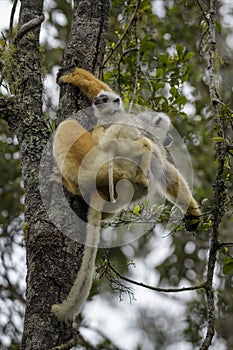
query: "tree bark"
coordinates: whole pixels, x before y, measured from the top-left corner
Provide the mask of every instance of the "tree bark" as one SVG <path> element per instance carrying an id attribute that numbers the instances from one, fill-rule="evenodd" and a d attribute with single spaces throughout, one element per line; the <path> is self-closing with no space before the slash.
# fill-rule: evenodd
<path id="1" fill-rule="evenodd" d="M 88 70 L 94 74 L 98 75 L 98 71 L 102 65 L 104 56 L 104 52 L 109 25 L 110 4 L 110 0 L 105 1 L 101 0 L 96 1 L 94 0 L 76 0 L 74 3 L 74 12 L 69 41 L 68 42 L 64 53 L 63 62 L 64 67 L 74 65 Z M 63 85 L 61 88 L 58 116 L 58 120 L 61 121 L 68 116 L 74 115 L 81 109 L 90 105 L 90 103 L 84 96 L 80 96 L 78 88 L 71 85 Z M 84 127 L 89 128 L 89 121 L 80 119 L 80 122 Z"/>
<path id="2" fill-rule="evenodd" d="M 42 95 L 43 87 L 42 82 L 39 44 L 40 24 L 43 19 L 43 0 L 21 0 L 18 31 L 13 42 L 11 76 L 11 85 L 14 89 L 14 97 L 0 101 L 0 109 L 12 130 L 16 133 L 19 143 L 22 170 L 25 193 L 25 232 L 27 272 L 26 307 L 23 336 L 21 350 L 48 349 L 68 342 L 75 335 L 71 324 L 60 323 L 51 312 L 51 305 L 62 301 L 67 295 L 72 285 L 82 261 L 82 245 L 65 236 L 51 221 L 42 201 L 39 189 L 47 184 L 48 196 L 55 192 L 50 204 L 59 221 L 59 215 L 64 217 L 66 213 L 60 213 L 60 199 L 57 193 L 57 184 L 50 181 L 49 177 L 52 167 L 51 163 L 46 162 L 47 156 L 51 157 L 51 148 L 48 154 L 43 152 L 50 136 L 50 132 L 42 112 Z M 67 66 L 75 61 L 76 65 L 96 73 L 102 62 L 108 29 L 110 1 L 100 0 L 75 0 L 74 5 L 73 21 L 70 37 L 65 51 L 63 65 Z M 76 113 L 87 101 L 77 94 L 77 89 L 65 85 L 61 90 L 59 113 L 59 121 Z M 87 206 L 82 203 L 75 202 L 76 209 L 82 217 L 86 217 Z M 73 227 L 72 222 L 68 220 L 68 224 L 72 226 L 71 231 L 79 230 L 81 235 L 85 234 L 85 226 Z M 48 177 L 41 185 L 39 173 Z M 42 153 L 46 163 L 40 163 Z"/>

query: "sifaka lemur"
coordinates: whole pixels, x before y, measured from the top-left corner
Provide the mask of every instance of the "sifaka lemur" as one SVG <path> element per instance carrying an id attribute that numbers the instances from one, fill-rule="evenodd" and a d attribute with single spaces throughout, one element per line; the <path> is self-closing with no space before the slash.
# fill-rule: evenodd
<path id="1" fill-rule="evenodd" d="M 144 112 L 137 115 L 137 121 L 129 114 L 125 112 L 120 96 L 116 94 L 104 83 L 85 70 L 79 68 L 61 69 L 58 76 L 58 84 L 69 83 L 79 87 L 82 92 L 91 100 L 94 113 L 98 121 L 97 125 L 90 131 L 86 131 L 76 120 L 66 120 L 60 124 L 55 134 L 54 143 L 54 156 L 63 179 L 63 185 L 72 193 L 84 197 L 89 201 L 89 205 L 85 247 L 82 264 L 72 288 L 66 300 L 61 303 L 52 306 L 52 310 L 60 321 L 72 320 L 76 318 L 88 296 L 91 286 L 100 234 L 100 222 L 105 212 L 115 213 L 121 209 L 121 200 L 114 205 L 117 183 L 122 179 L 131 181 L 134 191 L 131 199 L 140 199 L 148 193 L 149 180 L 160 190 L 165 197 L 179 207 L 190 219 L 199 217 L 201 213 L 184 178 L 176 168 L 168 161 L 164 145 L 169 144 L 172 140 L 169 133 L 170 123 L 169 117 L 163 113 Z M 197 223 L 189 226 L 190 230 L 196 229 Z M 124 196 L 124 183 L 120 194 Z"/>

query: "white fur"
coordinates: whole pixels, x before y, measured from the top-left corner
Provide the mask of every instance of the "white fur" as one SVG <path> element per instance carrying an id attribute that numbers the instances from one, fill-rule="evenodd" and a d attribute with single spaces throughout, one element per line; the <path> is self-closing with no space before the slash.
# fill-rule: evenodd
<path id="1" fill-rule="evenodd" d="M 166 145 L 170 145 L 171 144 L 173 140 L 169 133 L 170 128 L 171 124 L 170 118 L 164 113 L 160 112 L 148 111 L 137 114 L 137 119 L 140 126 L 144 129 L 145 135 L 147 135 L 147 131 L 149 133 L 151 138 L 155 139 L 155 138 L 159 140 L 162 143 Z"/>

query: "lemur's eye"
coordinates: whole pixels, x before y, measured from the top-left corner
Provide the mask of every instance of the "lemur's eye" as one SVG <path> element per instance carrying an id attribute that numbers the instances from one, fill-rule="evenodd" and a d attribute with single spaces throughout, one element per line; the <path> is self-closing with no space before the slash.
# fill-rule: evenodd
<path id="1" fill-rule="evenodd" d="M 102 96 L 102 98 L 101 98 L 104 103 L 107 103 L 109 99 L 108 98 L 107 96 Z"/>
<path id="2" fill-rule="evenodd" d="M 120 98 L 116 98 L 113 102 L 115 103 L 119 103 L 120 102 Z"/>

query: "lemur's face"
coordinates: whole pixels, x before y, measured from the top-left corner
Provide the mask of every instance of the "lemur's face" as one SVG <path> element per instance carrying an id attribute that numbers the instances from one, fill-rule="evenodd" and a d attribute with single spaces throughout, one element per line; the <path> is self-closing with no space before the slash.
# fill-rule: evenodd
<path id="1" fill-rule="evenodd" d="M 123 107 L 121 97 L 120 99 L 119 95 L 109 92 L 105 91 L 101 91 L 93 100 L 93 106 L 95 110 L 102 114 L 112 113 L 115 112 L 119 111 L 123 111 Z"/>

